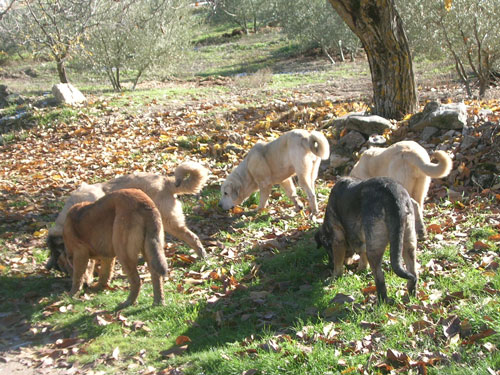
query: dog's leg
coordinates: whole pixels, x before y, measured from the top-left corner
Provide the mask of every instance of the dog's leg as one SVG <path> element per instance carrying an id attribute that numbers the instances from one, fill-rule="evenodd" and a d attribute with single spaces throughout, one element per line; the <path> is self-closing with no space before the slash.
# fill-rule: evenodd
<path id="1" fill-rule="evenodd" d="M 272 185 L 265 184 L 261 184 L 260 186 L 259 184 L 260 196 L 260 202 L 258 207 L 258 211 L 263 209 L 267 206 L 267 202 L 270 194 L 271 193 Z"/>
<path id="2" fill-rule="evenodd" d="M 140 230 L 129 223 L 128 225 L 117 215 L 114 222 L 112 243 L 113 245 L 113 252 L 120 263 L 125 274 L 126 274 L 130 284 L 130 292 L 127 300 L 121 303 L 117 306 L 117 310 L 120 310 L 135 303 L 141 288 L 141 281 L 137 269 L 138 257 L 142 250 L 144 238 L 144 228 Z"/>
<path id="3" fill-rule="evenodd" d="M 154 298 L 153 305 L 159 305 L 163 306 L 165 303 L 164 296 L 163 281 L 163 277 L 162 277 L 150 268 L 150 272 L 152 277 L 153 289 Z"/>
<path id="4" fill-rule="evenodd" d="M 140 291 L 141 285 L 141 281 L 137 269 L 137 262 L 133 264 L 132 260 L 125 256 L 119 257 L 119 259 L 121 265 L 128 278 L 130 285 L 130 292 L 127 300 L 121 303 L 117 306 L 117 310 L 120 310 L 135 303 L 138 297 Z"/>
<path id="5" fill-rule="evenodd" d="M 413 185 L 411 189 L 408 191 L 411 197 L 416 200 L 422 210 L 424 205 L 424 201 L 427 195 L 430 183 L 430 177 L 426 176 L 422 177 L 418 177 L 414 182 L 413 180 Z M 405 186 L 407 185 L 402 185 Z"/>
<path id="6" fill-rule="evenodd" d="M 109 286 L 109 283 L 112 277 L 114 268 L 115 260 L 116 258 L 112 257 L 114 258 L 101 258 L 99 273 L 99 277 L 97 285 L 95 287 L 96 290 L 99 290 L 104 289 Z"/>
<path id="7" fill-rule="evenodd" d="M 418 239 L 419 240 L 424 240 L 427 236 L 427 234 L 425 226 L 423 219 L 423 213 L 422 208 L 415 199 L 411 199 L 414 211 L 414 226 L 417 233 Z"/>
<path id="8" fill-rule="evenodd" d="M 70 292 L 70 296 L 74 296 L 77 292 L 81 290 L 84 280 L 84 275 L 88 265 L 89 257 L 87 249 L 80 247 L 79 251 L 74 252 L 73 259 L 73 268 L 72 283 L 72 287 Z"/>
<path id="9" fill-rule="evenodd" d="M 346 248 L 345 244 L 339 243 L 334 243 L 332 247 L 332 249 L 328 249 L 332 252 L 333 256 L 334 269 L 333 270 L 333 276 L 336 278 L 342 276 L 343 272 L 344 263 L 346 252 Z"/>
<path id="10" fill-rule="evenodd" d="M 312 214 L 314 215 L 318 213 L 317 203 L 315 194 L 314 189 L 314 182 L 310 180 L 310 175 L 307 174 L 307 168 L 304 168 L 304 171 L 296 171 L 299 180 L 299 184 L 305 192 L 308 198 L 309 204 L 310 209 Z"/>
<path id="11" fill-rule="evenodd" d="M 414 296 L 416 293 L 416 288 L 418 277 L 417 271 L 416 248 L 417 242 L 416 235 L 413 223 L 411 220 L 408 220 L 406 224 L 404 240 L 403 254 L 403 258 L 406 266 L 407 271 L 415 275 L 415 281 L 409 280 L 407 281 L 408 294 Z"/>
<path id="12" fill-rule="evenodd" d="M 360 252 L 359 257 L 360 255 L 359 264 L 358 262 L 357 272 L 360 272 L 366 270 L 368 262 L 366 251 L 362 252 Z"/>
<path id="13" fill-rule="evenodd" d="M 295 206 L 296 210 L 299 211 L 303 209 L 303 205 L 300 201 L 297 194 L 295 186 L 293 182 L 292 178 L 288 178 L 281 182 L 281 185 L 285 191 L 286 194 Z"/>
<path id="14" fill-rule="evenodd" d="M 94 259 L 90 259 L 84 275 L 84 282 L 87 286 L 91 287 L 93 282 L 94 277 L 95 261 Z"/>
<path id="15" fill-rule="evenodd" d="M 164 230 L 168 233 L 177 238 L 185 242 L 192 248 L 196 251 L 197 255 L 203 258 L 207 256 L 205 249 L 197 235 L 191 231 L 184 225 L 180 225 L 180 223 L 170 221 L 164 226 Z"/>
<path id="16" fill-rule="evenodd" d="M 382 256 L 369 256 L 368 260 L 371 269 L 374 276 L 378 299 L 381 303 L 387 301 L 387 290 L 385 281 L 385 277 L 381 266 L 382 260 Z M 380 252 L 380 251 L 375 249 L 371 250 L 367 249 L 367 251 L 371 251 Z M 383 255 L 383 250 L 382 253 Z"/>

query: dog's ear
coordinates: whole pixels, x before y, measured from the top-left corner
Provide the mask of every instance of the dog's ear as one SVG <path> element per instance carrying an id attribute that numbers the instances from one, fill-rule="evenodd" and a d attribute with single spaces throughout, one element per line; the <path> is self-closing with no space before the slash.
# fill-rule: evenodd
<path id="1" fill-rule="evenodd" d="M 233 181 L 231 185 L 231 197 L 233 200 L 233 201 L 237 199 L 239 196 L 241 188 L 241 185 L 237 182 Z"/>

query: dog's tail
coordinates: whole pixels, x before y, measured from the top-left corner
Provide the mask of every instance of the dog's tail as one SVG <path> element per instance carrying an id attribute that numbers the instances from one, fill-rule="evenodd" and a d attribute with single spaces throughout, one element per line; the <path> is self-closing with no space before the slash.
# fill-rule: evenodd
<path id="1" fill-rule="evenodd" d="M 328 141 L 324 135 L 320 132 L 316 131 L 311 131 L 309 138 L 309 147 L 311 151 L 322 159 L 325 160 L 329 158 L 330 150 Z"/>
<path id="2" fill-rule="evenodd" d="M 390 259 L 391 265 L 395 273 L 400 277 L 415 282 L 417 281 L 417 277 L 413 274 L 403 268 L 402 262 L 402 258 L 404 242 L 405 225 L 410 225 L 405 223 L 401 209 L 402 208 L 396 208 L 399 214 L 393 216 L 389 218 L 388 223 L 389 227 L 397 228 L 398 229 L 390 233 Z"/>
<path id="3" fill-rule="evenodd" d="M 159 211 L 156 208 L 150 212 L 154 215 L 148 215 L 145 225 L 146 230 L 145 241 L 145 250 L 151 263 L 152 269 L 162 276 L 166 276 L 168 269 L 168 265 L 164 253 L 164 240 L 163 227 Z"/>
<path id="4" fill-rule="evenodd" d="M 184 162 L 176 168 L 174 173 L 175 181 L 174 194 L 194 194 L 199 193 L 201 189 L 206 182 L 208 178 L 208 170 L 199 164 L 195 162 Z"/>
<path id="5" fill-rule="evenodd" d="M 421 171 L 427 175 L 432 178 L 437 178 L 446 177 L 450 173 L 452 166 L 452 161 L 446 152 L 442 151 L 437 151 L 431 156 L 436 159 L 437 159 L 438 163 L 432 163 L 425 160 L 418 154 L 411 152 L 404 153 L 404 158 L 414 165 L 418 167 Z"/>

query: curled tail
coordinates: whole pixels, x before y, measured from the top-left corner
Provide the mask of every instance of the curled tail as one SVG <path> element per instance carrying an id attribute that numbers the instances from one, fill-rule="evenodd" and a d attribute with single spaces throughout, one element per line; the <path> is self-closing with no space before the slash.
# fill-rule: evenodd
<path id="1" fill-rule="evenodd" d="M 311 151 L 322 159 L 325 160 L 329 158 L 330 150 L 328 141 L 324 135 L 320 132 L 316 131 L 311 131 L 309 138 L 309 147 Z"/>
<path id="2" fill-rule="evenodd" d="M 155 209 L 152 211 L 153 215 L 146 222 L 146 227 L 145 246 L 144 244 L 145 251 L 151 263 L 151 267 L 161 276 L 166 276 L 168 269 L 168 265 L 164 253 L 164 240 L 163 227 L 159 210 Z"/>
<path id="3" fill-rule="evenodd" d="M 199 164 L 195 162 L 184 162 L 176 168 L 174 173 L 175 181 L 174 194 L 194 194 L 198 193 L 206 182 L 208 178 L 208 170 Z"/>
<path id="4" fill-rule="evenodd" d="M 408 152 L 404 154 L 404 158 L 416 166 L 425 174 L 432 178 L 437 178 L 446 177 L 450 173 L 452 166 L 452 161 L 446 152 L 442 151 L 436 151 L 432 156 L 437 159 L 438 163 L 432 163 L 425 160 L 419 155 L 412 152 Z"/>

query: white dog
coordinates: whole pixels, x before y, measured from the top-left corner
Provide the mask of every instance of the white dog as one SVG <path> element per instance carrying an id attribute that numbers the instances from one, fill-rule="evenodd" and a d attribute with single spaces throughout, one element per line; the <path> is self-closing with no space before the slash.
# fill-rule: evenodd
<path id="1" fill-rule="evenodd" d="M 287 132 L 275 140 L 269 143 L 258 142 L 249 152 L 240 165 L 231 172 L 221 187 L 221 198 L 219 204 L 225 211 L 240 204 L 254 192 L 260 189 L 260 202 L 258 209 L 265 209 L 273 184 L 280 184 L 294 204 L 297 210 L 302 209 L 302 205 L 298 198 L 292 178 L 295 173 L 298 178 L 299 184 L 304 190 L 307 195 L 312 215 L 318 212 L 314 185 L 321 160 L 329 158 L 329 144 L 326 138 L 322 133 L 315 131 L 310 132 L 298 129 Z"/>
<path id="2" fill-rule="evenodd" d="M 430 178 L 439 178 L 447 176 L 450 172 L 452 167 L 452 159 L 443 151 L 437 151 L 433 153 L 432 157 L 436 159 L 438 163 L 431 163 L 430 158 L 425 149 L 417 143 L 413 141 L 402 141 L 394 144 L 387 148 L 370 148 L 363 153 L 351 172 L 349 176 L 365 179 L 382 176 L 389 177 L 399 182 L 405 187 L 409 194 L 419 205 L 420 210 L 422 214 L 424 200 L 427 194 L 430 182 Z"/>

